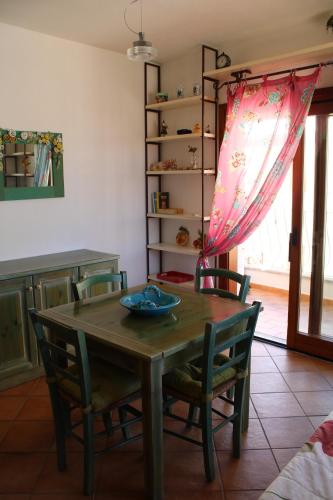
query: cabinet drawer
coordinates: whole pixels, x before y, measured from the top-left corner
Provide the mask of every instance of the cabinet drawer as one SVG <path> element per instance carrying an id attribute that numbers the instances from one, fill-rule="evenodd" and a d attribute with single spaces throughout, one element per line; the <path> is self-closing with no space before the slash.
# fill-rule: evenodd
<path id="1" fill-rule="evenodd" d="M 76 269 L 69 269 L 67 270 L 57 271 L 34 276 L 33 281 L 35 292 L 35 301 L 37 310 L 49 308 L 64 304 L 73 301 L 71 286 L 77 275 Z"/>

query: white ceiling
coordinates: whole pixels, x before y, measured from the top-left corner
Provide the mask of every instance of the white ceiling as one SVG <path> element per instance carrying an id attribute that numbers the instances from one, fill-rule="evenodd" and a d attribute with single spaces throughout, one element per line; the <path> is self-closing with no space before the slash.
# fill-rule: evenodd
<path id="1" fill-rule="evenodd" d="M 206 43 L 219 48 L 226 48 L 231 52 L 233 47 L 241 48 L 252 42 L 260 48 L 263 55 L 276 53 L 275 47 L 279 41 L 281 46 L 293 50 L 311 45 L 333 41 L 333 35 L 328 35 L 325 26 L 328 17 L 333 14 L 333 0 L 177 0 L 143 0 L 143 27 L 147 37 L 159 51 L 158 60 L 162 62 L 179 56 L 202 43 Z M 0 0 L 0 21 L 44 33 L 123 53 L 131 44 L 135 36 L 124 26 L 123 15 L 124 8 L 130 4 L 130 0 Z M 128 22 L 139 31 L 139 4 L 137 3 L 128 8 Z"/>

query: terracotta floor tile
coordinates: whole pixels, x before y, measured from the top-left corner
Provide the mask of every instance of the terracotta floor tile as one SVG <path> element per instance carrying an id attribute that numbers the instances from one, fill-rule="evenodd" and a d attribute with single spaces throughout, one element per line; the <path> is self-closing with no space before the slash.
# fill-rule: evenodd
<path id="1" fill-rule="evenodd" d="M 313 361 L 308 357 L 302 356 L 298 354 L 292 353 L 287 354 L 289 355 L 281 356 L 277 356 L 273 355 L 272 358 L 274 361 L 280 372 L 284 373 L 285 372 L 301 372 L 318 371 L 318 369 Z"/>
<path id="2" fill-rule="evenodd" d="M 266 344 L 265 345 L 266 349 L 271 356 L 282 356 L 287 355 L 289 351 L 285 348 L 279 347 L 274 345 Z"/>
<path id="3" fill-rule="evenodd" d="M 288 448 L 284 449 L 274 449 L 272 450 L 279 467 L 281 471 L 287 464 L 295 455 L 299 450 L 299 448 Z"/>
<path id="4" fill-rule="evenodd" d="M 283 374 L 283 376 L 288 385 L 293 392 L 302 391 L 313 391 L 330 390 L 331 387 L 327 380 L 318 373 L 314 372 L 289 372 Z"/>
<path id="5" fill-rule="evenodd" d="M 60 473 L 57 468 L 56 453 L 50 453 L 47 458 L 34 490 L 34 494 L 38 493 L 49 494 L 72 493 L 83 494 L 83 454 L 79 453 L 67 453 L 67 469 Z M 95 460 L 95 480 L 97 485 L 100 464 L 100 460 Z"/>
<path id="6" fill-rule="evenodd" d="M 12 425 L 10 421 L 0 421 L 0 445 L 6 434 L 11 425 Z"/>
<path id="7" fill-rule="evenodd" d="M 307 417 L 287 417 L 283 418 L 265 418 L 260 420 L 262 424 L 270 445 L 273 448 L 288 448 L 301 447 L 304 443 L 313 433 L 312 425 Z"/>
<path id="8" fill-rule="evenodd" d="M 20 411 L 23 407 L 26 401 L 26 398 L 22 396 L 0 396 L 0 420 L 12 420 L 16 418 Z"/>
<path id="9" fill-rule="evenodd" d="M 309 418 L 312 424 L 315 429 L 321 425 L 326 417 L 327 416 L 310 416 L 307 418 Z"/>
<path id="10" fill-rule="evenodd" d="M 0 493 L 28 493 L 32 492 L 46 459 L 46 455 L 42 454 L 32 454 L 0 453 Z"/>
<path id="11" fill-rule="evenodd" d="M 270 447 L 266 438 L 259 420 L 257 419 L 250 419 L 248 431 L 242 434 L 242 449 L 266 449 Z M 228 423 L 227 426 L 216 433 L 214 439 L 215 443 L 215 447 L 217 451 L 232 450 L 232 424 Z"/>
<path id="12" fill-rule="evenodd" d="M 225 500 L 224 494 L 220 491 L 209 491 L 208 495 L 207 492 L 204 488 L 203 491 L 178 491 L 166 492 L 165 500 L 189 500 L 189 496 L 193 500 Z"/>
<path id="13" fill-rule="evenodd" d="M 250 491 L 237 491 L 239 492 L 233 491 L 227 491 L 225 494 L 225 500 L 258 500 L 258 499 L 263 492 L 265 490 L 258 490 L 252 491 L 254 490 Z"/>
<path id="14" fill-rule="evenodd" d="M 4 495 L 0 494 L 0 500 L 30 500 L 31 496 L 28 494 L 6 494 Z"/>
<path id="15" fill-rule="evenodd" d="M 303 412 L 301 407 L 292 393 L 271 393 L 267 394 L 252 394 L 251 397 L 259 418 L 272 417 L 283 417 L 300 416 L 304 416 L 304 412 Z"/>
<path id="16" fill-rule="evenodd" d="M 38 452 L 49 451 L 54 440 L 54 430 L 52 422 L 23 422 L 15 421 L 12 425 L 0 445 L 0 452 Z"/>
<path id="17" fill-rule="evenodd" d="M 251 356 L 268 356 L 268 352 L 264 343 L 262 342 L 257 341 L 253 341 L 251 351 Z"/>
<path id="18" fill-rule="evenodd" d="M 270 356 L 263 356 L 259 357 L 255 357 L 251 358 L 251 374 L 258 373 L 274 373 L 278 372 L 278 370 L 275 364 Z"/>
<path id="19" fill-rule="evenodd" d="M 52 411 L 50 402 L 49 397 L 34 396 L 29 398 L 25 403 L 18 415 L 16 420 L 53 420 Z"/>
<path id="20" fill-rule="evenodd" d="M 143 454 L 134 452 L 111 452 L 101 457 L 101 466 L 100 477 L 97 486 L 96 493 L 107 493 L 111 491 L 127 491 L 141 493 L 144 491 L 144 475 Z"/>
<path id="21" fill-rule="evenodd" d="M 145 500 L 146 498 L 143 491 L 141 492 L 133 492 L 123 491 L 117 492 L 113 490 L 111 491 L 113 492 L 105 493 L 96 493 L 94 497 L 94 500 Z"/>
<path id="22" fill-rule="evenodd" d="M 216 475 L 215 480 L 211 482 L 207 482 L 205 477 L 203 455 L 202 451 L 199 448 L 198 451 L 190 453 L 186 452 L 168 452 L 164 454 L 165 478 L 166 486 L 166 490 L 169 494 L 174 491 L 176 492 L 183 491 L 199 491 L 209 496 L 211 491 L 221 491 L 222 486 L 221 485 L 219 468 L 217 462 L 215 464 L 215 471 Z"/>
<path id="23" fill-rule="evenodd" d="M 45 380 L 45 377 L 42 377 L 37 380 L 35 385 L 32 389 L 32 390 L 31 394 L 35 396 L 49 396 L 49 391 L 48 386 Z"/>
<path id="24" fill-rule="evenodd" d="M 225 491 L 230 490 L 246 490 L 265 489 L 278 474 L 279 471 L 273 456 L 271 450 L 243 450 L 240 459 L 233 459 L 231 453 L 225 452 L 217 452 L 221 475 Z"/>
<path id="25" fill-rule="evenodd" d="M 95 500 L 95 496 L 88 497 L 83 494 L 75 493 L 66 493 L 62 492 L 64 493 L 55 494 L 51 493 L 41 494 L 32 494 L 29 500 Z M 113 493 L 112 495 L 112 499 L 109 500 L 113 500 Z"/>
<path id="26" fill-rule="evenodd" d="M 1 396 L 27 396 L 31 394 L 31 392 L 36 384 L 37 380 L 32 380 L 5 390 L 1 392 Z"/>
<path id="27" fill-rule="evenodd" d="M 303 409 L 306 414 L 311 416 L 320 415 L 327 415 L 332 410 L 333 406 L 333 390 L 329 391 L 307 392 L 296 392 L 295 395 Z"/>
<path id="28" fill-rule="evenodd" d="M 283 392 L 290 392 L 290 390 L 284 379 L 280 373 L 270 373 L 268 377 L 266 373 L 251 373 L 251 385 L 250 389 L 251 393 L 260 393 Z"/>

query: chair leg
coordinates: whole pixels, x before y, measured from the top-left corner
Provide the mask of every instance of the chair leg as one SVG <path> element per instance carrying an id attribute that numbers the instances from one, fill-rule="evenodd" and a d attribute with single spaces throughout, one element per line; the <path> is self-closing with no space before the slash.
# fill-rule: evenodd
<path id="1" fill-rule="evenodd" d="M 93 414 L 89 413 L 83 415 L 84 439 L 84 494 L 88 496 L 92 495 L 94 488 L 94 443 L 93 428 L 94 418 Z"/>
<path id="2" fill-rule="evenodd" d="M 125 409 L 121 407 L 120 407 L 118 411 L 119 413 L 119 420 L 121 424 L 125 423 L 126 421 L 127 413 Z M 123 437 L 126 441 L 127 440 L 130 438 L 130 432 L 128 426 L 124 427 L 122 427 L 122 431 Z"/>
<path id="3" fill-rule="evenodd" d="M 66 419 L 65 411 L 62 400 L 59 397 L 55 386 L 50 385 L 49 389 L 54 421 L 55 431 L 58 470 L 63 472 L 66 468 L 66 427 L 65 423 Z"/>
<path id="4" fill-rule="evenodd" d="M 110 436 L 113 432 L 112 417 L 111 412 L 107 412 L 102 415 L 105 430 L 108 436 Z"/>
<path id="5" fill-rule="evenodd" d="M 198 419 L 198 407 L 195 406 L 191 404 L 189 405 L 188 418 L 188 422 L 186 425 L 186 427 L 190 429 L 192 426 L 192 422 Z"/>
<path id="6" fill-rule="evenodd" d="M 241 444 L 242 418 L 242 414 L 244 394 L 244 379 L 242 379 L 237 382 L 235 389 L 234 412 L 237 413 L 237 416 L 233 422 L 233 454 L 234 458 L 240 458 Z"/>
<path id="7" fill-rule="evenodd" d="M 233 400 L 235 395 L 234 388 L 233 386 L 232 388 L 227 391 L 227 398 Z M 234 357 L 234 347 L 231 347 L 229 351 L 229 357 L 232 358 Z"/>
<path id="8" fill-rule="evenodd" d="M 207 481 L 213 481 L 215 477 L 214 455 L 213 450 L 213 443 L 212 420 L 212 406 L 211 402 L 201 405 L 200 410 L 202 426 L 202 438 L 203 444 L 204 460 L 205 472 Z"/>

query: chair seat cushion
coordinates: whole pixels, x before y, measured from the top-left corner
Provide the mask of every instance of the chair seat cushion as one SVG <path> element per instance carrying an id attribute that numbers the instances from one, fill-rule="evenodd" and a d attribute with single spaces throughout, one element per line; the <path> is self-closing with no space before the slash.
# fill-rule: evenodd
<path id="1" fill-rule="evenodd" d="M 96 358 L 90 362 L 91 378 L 92 404 L 92 411 L 97 412 L 123 399 L 140 390 L 141 386 L 140 378 L 130 372 L 111 364 Z M 81 403 L 81 394 L 80 387 L 74 382 L 64 377 L 58 377 L 58 384 L 62 391 L 67 394 L 77 402 Z M 67 369 L 74 375 L 78 376 L 78 366 L 74 364 Z"/>
<path id="2" fill-rule="evenodd" d="M 170 388 L 184 395 L 189 399 L 198 401 L 201 400 L 202 388 L 202 379 L 203 377 L 202 368 L 197 364 L 188 363 L 180 368 L 177 368 L 163 377 L 163 384 L 166 388 Z M 237 370 L 233 366 L 213 376 L 213 390 L 222 384 L 237 378 Z M 214 359 L 214 364 L 213 368 L 217 368 L 230 361 L 229 357 L 222 354 L 217 354 Z"/>

